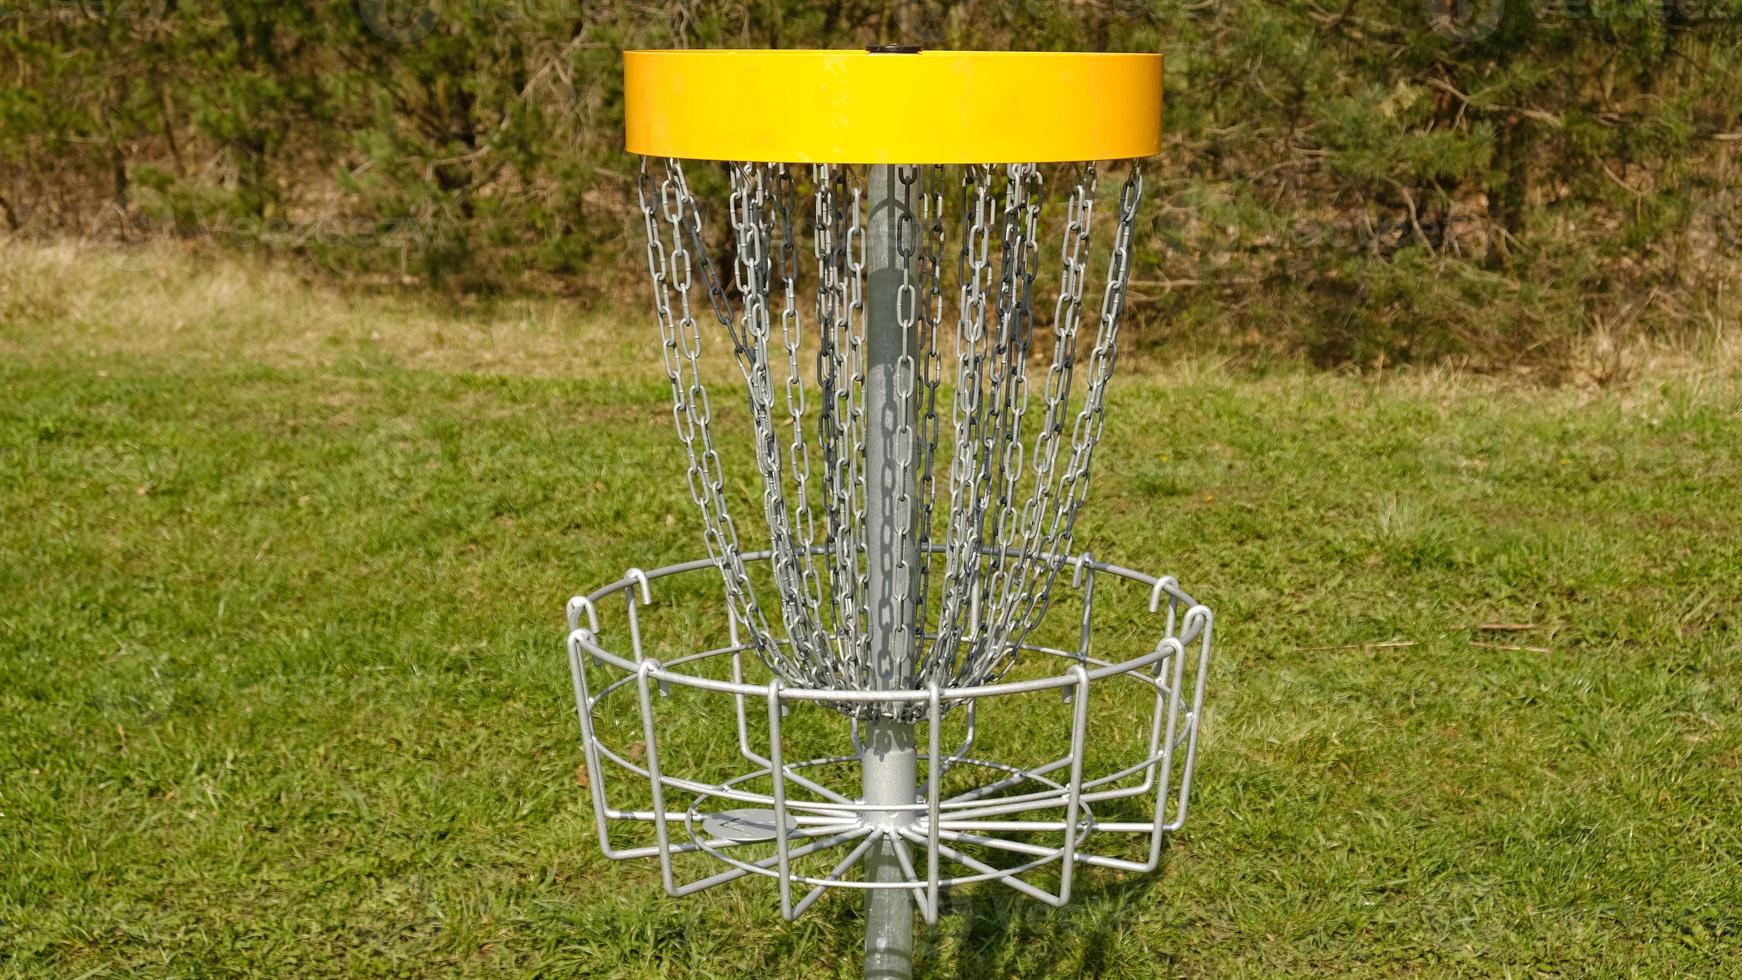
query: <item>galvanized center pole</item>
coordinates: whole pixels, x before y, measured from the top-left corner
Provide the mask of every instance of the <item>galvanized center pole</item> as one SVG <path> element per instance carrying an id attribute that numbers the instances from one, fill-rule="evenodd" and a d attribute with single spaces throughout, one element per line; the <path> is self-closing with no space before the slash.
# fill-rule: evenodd
<path id="1" fill-rule="evenodd" d="M 911 445 L 904 461 L 899 434 L 916 432 L 911 358 L 919 349 L 912 307 L 902 310 L 902 282 L 914 283 L 911 237 L 902 244 L 900 227 L 909 203 L 896 166 L 875 165 L 869 175 L 869 220 L 865 243 L 867 263 L 865 397 L 865 512 L 872 682 L 877 689 L 903 689 L 912 683 L 913 632 L 899 628 L 912 621 L 918 554 Z M 913 723 L 884 719 L 864 725 L 862 769 L 863 800 L 867 806 L 911 806 L 916 801 L 917 753 Z M 868 889 L 866 908 L 865 977 L 887 980 L 912 976 L 913 914 L 907 889 Z M 865 821 L 883 827 L 887 837 L 866 855 L 866 881 L 895 882 L 905 880 L 893 844 L 895 830 L 913 819 L 911 813 L 865 810 Z M 908 220 L 909 237 L 918 223 Z"/>

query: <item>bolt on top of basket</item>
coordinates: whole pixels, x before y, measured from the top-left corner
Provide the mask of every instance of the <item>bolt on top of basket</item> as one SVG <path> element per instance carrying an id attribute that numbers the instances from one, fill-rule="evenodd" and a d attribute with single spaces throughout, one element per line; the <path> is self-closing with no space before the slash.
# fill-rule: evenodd
<path id="1" fill-rule="evenodd" d="M 707 558 L 625 578 L 570 602 L 571 660 L 600 844 L 611 856 L 658 855 L 667 891 L 676 895 L 754 873 L 779 880 L 783 912 L 794 917 L 831 886 L 868 890 L 867 971 L 900 976 L 911 963 L 910 902 L 935 922 L 940 887 L 994 879 L 1055 904 L 1067 900 L 1076 864 L 1153 870 L 1164 834 L 1184 820 L 1210 646 L 1210 613 L 1175 584 L 1072 551 L 1106 417 L 1144 180 L 1137 160 L 1159 151 L 1161 60 L 1158 55 L 922 51 L 892 46 L 864 51 L 646 51 L 625 53 L 626 148 L 644 157 L 637 184 L 661 347 L 690 496 L 701 519 Z M 642 633 L 653 578 L 710 572 L 718 635 L 662 661 Z M 1045 693 L 1069 707 L 1054 744 L 1035 762 L 972 757 L 981 706 Z M 672 772 L 672 721 L 649 690 L 693 696 L 734 721 L 742 771 Z M 1096 576 L 1131 584 L 1165 625 L 1159 643 L 1111 656 L 1093 652 Z M 1093 773 L 1090 698 L 1145 705 L 1147 735 L 1132 739 L 1132 759 Z M 640 762 L 602 730 L 607 703 L 623 702 L 646 753 Z M 1129 859 L 1091 853 L 1084 843 L 1103 833 L 1141 835 L 1147 853 Z M 1067 641 L 1042 641 L 1038 632 L 1061 592 L 1071 592 Z M 679 886 L 674 855 L 703 854 L 727 869 Z M 1097 819 L 1095 806 L 1140 798 L 1153 804 L 1145 820 Z M 653 844 L 619 851 L 610 825 L 651 824 Z M 831 709 L 843 727 L 805 727 L 783 721 L 793 709 Z M 786 762 L 788 748 L 838 732 L 840 743 L 803 762 Z M 622 774 L 643 790 L 636 805 L 614 805 L 606 780 Z M 624 596 L 625 637 L 600 628 L 602 603 Z M 751 700 L 766 704 L 766 727 L 749 723 Z M 1051 871 L 1057 891 L 1037 887 L 1032 875 Z M 813 854 L 825 867 L 794 870 Z"/>

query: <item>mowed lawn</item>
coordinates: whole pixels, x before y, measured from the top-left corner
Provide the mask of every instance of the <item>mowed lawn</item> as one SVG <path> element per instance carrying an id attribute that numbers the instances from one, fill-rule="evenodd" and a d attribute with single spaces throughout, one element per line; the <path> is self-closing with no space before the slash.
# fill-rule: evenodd
<path id="1" fill-rule="evenodd" d="M 15 975 L 856 976 L 862 920 L 852 896 L 830 897 L 796 924 L 782 924 L 771 884 L 742 881 L 685 901 L 662 896 L 655 863 L 607 863 L 595 850 L 562 641 L 563 600 L 622 573 L 700 555 L 649 318 L 637 304 L 613 319 L 575 317 L 558 304 L 500 304 L 467 311 L 335 292 L 247 264 L 9 244 L 0 256 L 0 971 Z M 1119 383 L 1079 545 L 1120 564 L 1172 574 L 1217 611 L 1217 648 L 1190 820 L 1152 879 L 1085 873 L 1073 907 L 1060 913 L 998 888 L 962 891 L 921 941 L 926 976 L 1721 976 L 1742 973 L 1742 384 L 1735 362 L 1649 370 L 1620 387 L 1547 389 L 1434 372 L 1361 379 L 1289 370 L 1255 374 L 1170 359 L 1152 338 Z"/>

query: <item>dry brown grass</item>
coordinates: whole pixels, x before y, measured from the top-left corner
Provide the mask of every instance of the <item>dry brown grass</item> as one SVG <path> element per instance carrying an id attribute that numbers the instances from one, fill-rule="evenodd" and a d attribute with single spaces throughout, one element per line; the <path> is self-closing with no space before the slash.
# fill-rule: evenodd
<path id="1" fill-rule="evenodd" d="M 0 238 L 0 353 L 15 357 L 54 355 L 185 359 L 191 363 L 246 362 L 282 368 L 333 367 L 349 361 L 386 361 L 409 369 L 504 376 L 646 381 L 659 378 L 657 340 L 644 289 L 618 291 L 636 297 L 637 306 L 613 316 L 565 298 L 457 299 L 430 294 L 349 288 L 255 258 L 214 255 L 163 241 L 128 247 L 69 240 L 53 243 Z M 1706 327 L 1668 340 L 1598 323 L 1576 344 L 1562 387 L 1577 397 L 1650 396 L 1668 386 L 1681 392 L 1719 396 L 1742 384 L 1742 303 L 1721 294 L 1691 315 Z M 1366 380 L 1439 394 L 1541 390 L 1541 372 L 1471 373 L 1452 363 L 1365 371 Z M 1121 354 L 1120 373 L 1188 384 L 1243 371 L 1215 351 L 1188 354 L 1137 345 Z M 722 343 L 709 344 L 709 373 L 722 381 L 735 372 Z M 1263 372 L 1285 388 L 1292 372 Z"/>
<path id="2" fill-rule="evenodd" d="M 260 260 L 213 257 L 161 242 L 128 248 L 75 242 L 48 244 L 7 240 L 0 247 L 0 350 L 12 356 L 56 352 L 73 355 L 186 359 L 198 363 L 247 361 L 275 367 L 331 367 L 349 360 L 390 360 L 404 367 L 442 372 L 522 376 L 617 377 L 638 360 L 630 348 L 649 345 L 649 334 L 561 299 L 522 299 L 463 303 L 418 295 L 355 291 L 308 279 Z M 27 329 L 53 323 L 54 332 Z"/>

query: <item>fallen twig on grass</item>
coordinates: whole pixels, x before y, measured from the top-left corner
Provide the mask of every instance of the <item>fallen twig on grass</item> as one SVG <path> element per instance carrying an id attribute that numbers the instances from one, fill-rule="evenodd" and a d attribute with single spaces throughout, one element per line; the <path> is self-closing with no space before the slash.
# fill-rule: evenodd
<path id="1" fill-rule="evenodd" d="M 1551 653 L 1555 652 L 1550 648 L 1534 646 L 1489 643 L 1472 641 L 1471 646 L 1479 648 L 1502 651 L 1517 652 Z"/>

